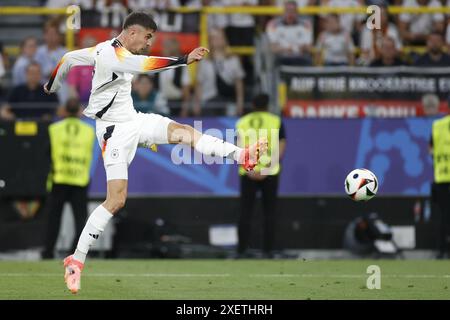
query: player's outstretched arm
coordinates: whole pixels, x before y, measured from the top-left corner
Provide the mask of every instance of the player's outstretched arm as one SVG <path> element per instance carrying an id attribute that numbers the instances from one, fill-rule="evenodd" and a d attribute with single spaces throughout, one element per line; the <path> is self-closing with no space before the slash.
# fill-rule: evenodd
<path id="1" fill-rule="evenodd" d="M 145 73 L 154 73 L 163 71 L 169 69 L 185 66 L 194 62 L 201 60 L 209 50 L 203 47 L 200 47 L 195 49 L 187 55 L 180 57 L 164 57 L 156 56 L 134 55 L 126 49 L 122 47 L 115 47 L 114 52 L 111 57 L 111 67 L 113 71 L 130 73 L 134 74 Z"/>
<path id="2" fill-rule="evenodd" d="M 94 59 L 95 47 L 90 47 L 92 48 L 88 48 L 72 51 L 67 53 L 63 56 L 58 64 L 53 71 L 49 80 L 44 86 L 44 91 L 48 94 L 54 92 L 60 88 L 62 82 L 65 78 L 70 69 L 75 66 L 94 66 Z"/>

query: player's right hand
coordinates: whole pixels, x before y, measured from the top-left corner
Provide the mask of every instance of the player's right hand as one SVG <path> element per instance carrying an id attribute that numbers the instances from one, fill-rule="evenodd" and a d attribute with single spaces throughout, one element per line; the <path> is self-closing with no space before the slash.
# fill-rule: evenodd
<path id="1" fill-rule="evenodd" d="M 43 88 L 45 93 L 49 95 L 51 94 L 51 92 L 47 90 L 47 86 L 48 82 L 44 84 Z"/>
<path id="2" fill-rule="evenodd" d="M 198 47 L 189 53 L 188 57 L 187 64 L 190 64 L 194 62 L 202 60 L 204 56 L 208 53 L 209 53 L 209 49 L 208 49 L 204 47 Z"/>

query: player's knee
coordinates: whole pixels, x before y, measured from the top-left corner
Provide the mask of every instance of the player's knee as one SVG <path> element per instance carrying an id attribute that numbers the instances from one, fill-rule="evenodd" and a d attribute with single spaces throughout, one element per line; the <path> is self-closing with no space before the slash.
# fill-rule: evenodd
<path id="1" fill-rule="evenodd" d="M 183 143 L 190 144 L 192 140 L 193 136 L 192 138 L 193 129 L 190 125 L 184 124 L 183 123 L 181 130 L 183 133 L 182 140 L 183 138 Z"/>
<path id="2" fill-rule="evenodd" d="M 121 195 L 121 197 L 120 195 L 116 201 L 116 205 L 117 209 L 118 210 L 122 209 L 125 205 L 126 201 L 126 197 L 125 195 Z"/>
<path id="3" fill-rule="evenodd" d="M 182 143 L 189 144 L 191 141 L 191 133 L 193 129 L 190 125 L 182 124 L 174 122 L 172 122 L 169 127 L 169 142 L 172 143 Z"/>
<path id="4" fill-rule="evenodd" d="M 126 194 L 124 193 L 117 193 L 107 198 L 105 205 L 106 208 L 113 214 L 117 213 L 117 212 L 125 206 L 126 200 Z"/>

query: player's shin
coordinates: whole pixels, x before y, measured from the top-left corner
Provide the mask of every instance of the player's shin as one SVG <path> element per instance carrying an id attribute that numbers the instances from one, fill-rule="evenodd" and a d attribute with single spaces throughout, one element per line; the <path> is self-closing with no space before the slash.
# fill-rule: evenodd
<path id="1" fill-rule="evenodd" d="M 100 204 L 93 212 L 90 216 L 82 232 L 80 237 L 73 257 L 74 259 L 83 263 L 85 262 L 86 256 L 90 248 L 93 244 L 100 236 L 104 230 L 109 221 L 113 216 L 110 212 L 101 205 Z"/>
<path id="2" fill-rule="evenodd" d="M 209 135 L 203 134 L 200 138 L 195 145 L 195 150 L 203 154 L 210 156 L 217 156 L 224 157 L 238 161 L 241 159 L 241 154 L 243 151 L 243 149 L 238 147 L 235 145 L 227 142 L 215 137 Z"/>

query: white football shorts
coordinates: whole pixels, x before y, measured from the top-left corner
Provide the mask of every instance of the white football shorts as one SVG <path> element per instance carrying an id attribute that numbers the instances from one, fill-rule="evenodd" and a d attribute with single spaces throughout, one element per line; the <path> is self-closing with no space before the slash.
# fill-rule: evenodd
<path id="1" fill-rule="evenodd" d="M 168 139 L 167 132 L 169 123 L 173 120 L 157 114 L 148 114 L 139 112 L 134 120 L 123 122 L 114 122 L 104 121 L 100 119 L 96 120 L 96 133 L 99 145 L 102 151 L 104 165 L 106 172 L 107 180 L 120 179 L 128 179 L 128 167 L 131 163 L 136 153 L 138 147 L 149 147 L 153 144 L 168 144 Z"/>

